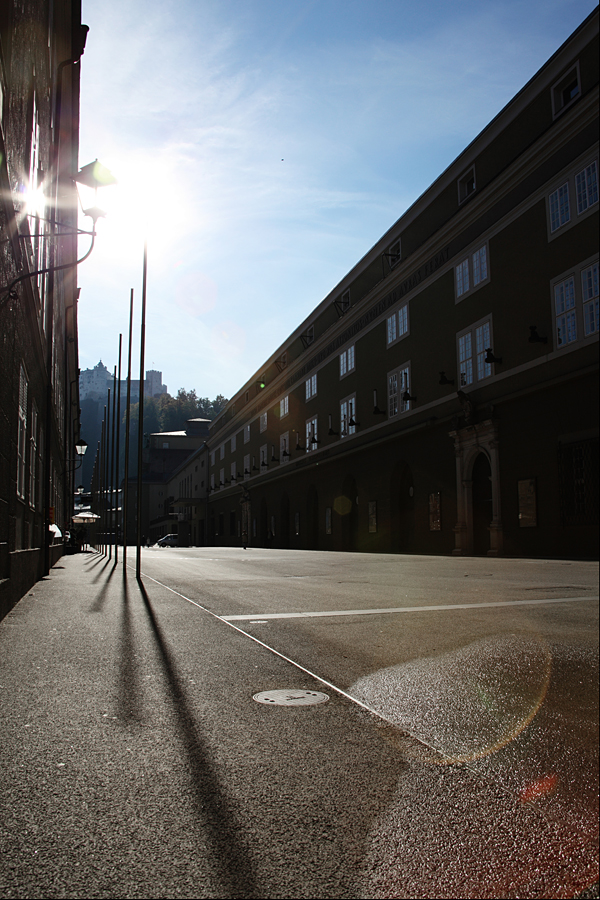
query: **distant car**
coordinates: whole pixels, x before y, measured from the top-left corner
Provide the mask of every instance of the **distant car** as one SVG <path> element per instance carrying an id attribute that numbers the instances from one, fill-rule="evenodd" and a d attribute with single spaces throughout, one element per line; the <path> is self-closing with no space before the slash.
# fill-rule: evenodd
<path id="1" fill-rule="evenodd" d="M 167 547 L 178 546 L 178 534 L 167 534 L 157 541 L 157 545 L 161 547 Z"/>

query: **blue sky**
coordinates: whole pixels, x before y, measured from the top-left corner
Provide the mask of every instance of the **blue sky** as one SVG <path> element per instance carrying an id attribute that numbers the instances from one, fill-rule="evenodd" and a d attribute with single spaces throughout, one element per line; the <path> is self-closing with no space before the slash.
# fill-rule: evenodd
<path id="1" fill-rule="evenodd" d="M 380 0 L 184 0 L 168 5 L 158 0 L 83 0 L 83 21 L 91 27 L 82 64 L 80 164 L 99 158 L 120 180 L 98 200 L 109 215 L 99 222 L 96 250 L 79 269 L 80 365 L 83 370 L 102 360 L 111 369 L 116 363 L 119 332 L 127 338 L 130 288 L 135 289 L 137 342 L 144 238 L 148 241 L 148 270 L 146 368 L 159 368 L 170 391 L 195 388 L 201 396 L 232 395 L 540 67 L 597 5 L 583 0 L 531 2 L 412 2 Z"/>

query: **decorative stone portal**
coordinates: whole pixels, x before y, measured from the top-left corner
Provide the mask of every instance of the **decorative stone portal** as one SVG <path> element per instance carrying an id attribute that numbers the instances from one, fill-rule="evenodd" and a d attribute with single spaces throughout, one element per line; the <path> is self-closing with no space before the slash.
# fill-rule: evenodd
<path id="1" fill-rule="evenodd" d="M 498 422 L 487 420 L 479 424 L 470 424 L 449 433 L 454 440 L 456 463 L 457 495 L 457 522 L 454 528 L 455 536 L 455 548 L 452 555 L 477 555 L 498 556 L 503 555 L 503 532 L 501 518 L 498 436 Z M 485 484 L 486 477 L 491 481 L 491 497 L 486 497 Z M 489 545 L 486 536 L 482 532 L 486 527 L 489 533 Z M 491 509 L 487 515 L 485 509 Z"/>

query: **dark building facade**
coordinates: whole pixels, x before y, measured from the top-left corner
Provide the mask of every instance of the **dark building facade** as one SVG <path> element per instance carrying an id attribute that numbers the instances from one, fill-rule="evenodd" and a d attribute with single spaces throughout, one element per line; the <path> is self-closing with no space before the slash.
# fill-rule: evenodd
<path id="1" fill-rule="evenodd" d="M 75 448 L 79 425 L 76 252 L 77 198 L 74 178 L 78 171 L 79 95 L 79 67 L 87 30 L 81 23 L 80 3 L 69 0 L 3 0 L 0 9 L 0 612 L 3 616 L 63 552 L 63 537 L 69 526 L 72 507 Z"/>
<path id="2" fill-rule="evenodd" d="M 444 554 L 596 557 L 598 536 L 598 13 L 596 9 L 528 83 L 241 388 L 211 425 L 207 535 L 211 544 L 239 544 L 245 531 L 250 545 L 296 548 Z"/>

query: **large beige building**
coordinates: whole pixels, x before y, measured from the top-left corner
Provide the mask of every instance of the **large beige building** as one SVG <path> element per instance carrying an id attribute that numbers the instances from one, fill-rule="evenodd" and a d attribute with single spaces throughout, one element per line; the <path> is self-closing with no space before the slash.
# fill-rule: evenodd
<path id="1" fill-rule="evenodd" d="M 596 9 L 481 133 L 239 389 L 209 428 L 210 477 L 206 529 L 209 544 L 239 544 L 245 531 L 251 545 L 388 552 L 544 556 L 595 556 L 598 538 L 598 14 Z"/>

